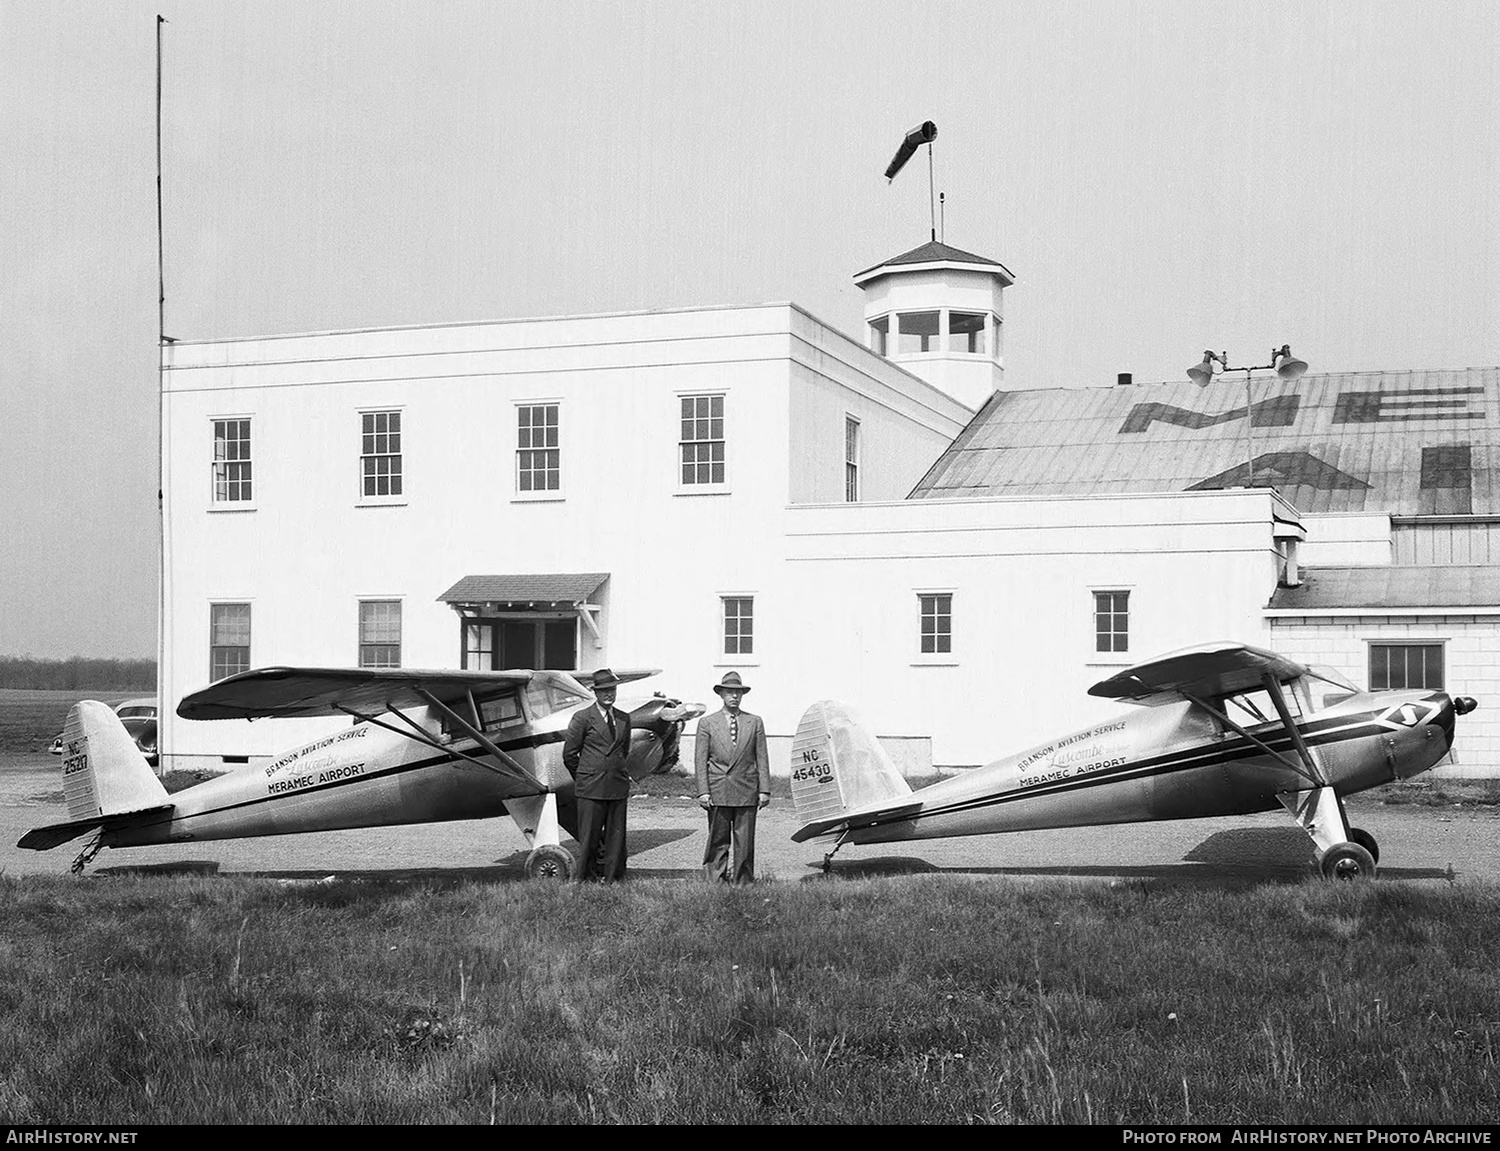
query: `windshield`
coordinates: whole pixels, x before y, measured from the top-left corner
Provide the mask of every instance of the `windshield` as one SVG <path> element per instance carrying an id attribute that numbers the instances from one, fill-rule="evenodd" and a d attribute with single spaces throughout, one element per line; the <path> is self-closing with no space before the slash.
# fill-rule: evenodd
<path id="1" fill-rule="evenodd" d="M 1356 693 L 1361 690 L 1336 670 L 1325 666 L 1315 666 L 1308 669 L 1308 675 L 1312 678 L 1322 681 L 1348 693 Z"/>

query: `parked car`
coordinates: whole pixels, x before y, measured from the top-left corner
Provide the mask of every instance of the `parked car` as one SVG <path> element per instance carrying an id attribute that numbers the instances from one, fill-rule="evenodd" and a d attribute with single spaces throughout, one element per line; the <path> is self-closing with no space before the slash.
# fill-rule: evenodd
<path id="1" fill-rule="evenodd" d="M 144 756 L 148 764 L 154 767 L 158 765 L 158 705 L 155 697 L 139 697 L 126 700 L 117 705 L 114 710 Z M 52 754 L 62 755 L 63 749 L 63 736 L 60 732 L 51 744 L 50 750 Z"/>

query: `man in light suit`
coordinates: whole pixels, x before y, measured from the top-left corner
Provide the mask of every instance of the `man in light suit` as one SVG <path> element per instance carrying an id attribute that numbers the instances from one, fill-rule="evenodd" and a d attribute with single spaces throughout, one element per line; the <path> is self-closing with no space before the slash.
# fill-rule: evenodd
<path id="1" fill-rule="evenodd" d="M 763 722 L 758 716 L 741 710 L 741 701 L 750 688 L 731 670 L 713 690 L 721 696 L 723 709 L 699 720 L 695 742 L 696 783 L 700 806 L 707 810 L 709 833 L 703 860 L 707 879 L 748 885 L 754 878 L 754 838 L 757 811 L 770 803 L 770 775 Z"/>
<path id="2" fill-rule="evenodd" d="M 576 711 L 570 721 L 563 749 L 563 763 L 575 777 L 574 790 L 577 814 L 577 835 L 583 852 L 579 880 L 598 879 L 608 883 L 624 878 L 626 858 L 626 812 L 631 783 L 626 764 L 630 745 L 630 715 L 614 707 L 619 679 L 607 668 L 594 672 L 592 683 L 596 704 Z"/>

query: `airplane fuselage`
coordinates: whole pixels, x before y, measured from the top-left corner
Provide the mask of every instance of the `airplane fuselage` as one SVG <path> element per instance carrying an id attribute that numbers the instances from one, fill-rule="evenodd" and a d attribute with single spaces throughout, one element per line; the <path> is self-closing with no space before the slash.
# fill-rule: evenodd
<path id="1" fill-rule="evenodd" d="M 1277 795 L 1314 786 L 1290 764 L 1298 763 L 1298 750 L 1280 721 L 1242 727 L 1283 760 L 1193 704 L 1180 702 L 1140 709 L 942 781 L 910 796 L 920 808 L 903 818 L 845 831 L 842 842 L 874 843 L 1062 827 L 1241 814 L 1274 809 L 1282 805 Z M 1456 721 L 1452 701 L 1444 692 L 1416 691 L 1359 693 L 1329 708 L 1296 719 L 1296 728 L 1329 784 L 1341 797 L 1428 770 L 1450 750 Z"/>
<path id="2" fill-rule="evenodd" d="M 170 811 L 150 813 L 104 830 L 103 846 L 124 847 L 492 817 L 508 814 L 500 775 L 485 765 L 493 759 L 477 741 L 462 733 L 449 738 L 435 709 L 413 709 L 405 714 L 440 745 L 435 747 L 374 723 L 360 723 L 280 755 L 267 765 L 241 768 L 174 794 Z M 573 831 L 572 777 L 562 762 L 562 747 L 573 708 L 486 732 L 495 745 L 556 795 L 559 822 Z M 660 750 L 651 728 L 633 732 L 632 761 Z M 648 701 L 636 718 L 659 709 L 659 701 Z"/>

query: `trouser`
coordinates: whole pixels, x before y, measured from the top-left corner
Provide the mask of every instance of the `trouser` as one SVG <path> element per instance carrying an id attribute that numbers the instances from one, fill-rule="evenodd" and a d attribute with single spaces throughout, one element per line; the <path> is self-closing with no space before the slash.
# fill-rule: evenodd
<path id="1" fill-rule="evenodd" d="M 708 880 L 749 884 L 754 880 L 754 846 L 757 806 L 728 806 L 712 805 L 708 810 L 708 840 L 704 855 L 704 871 Z"/>
<path id="2" fill-rule="evenodd" d="M 611 882 L 624 878 L 626 867 L 626 799 L 602 800 L 575 797 L 577 815 L 578 837 L 582 852 L 580 880 L 595 879 Z"/>

